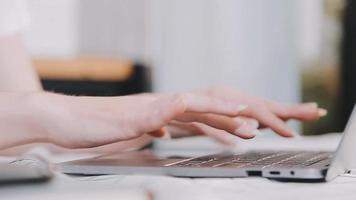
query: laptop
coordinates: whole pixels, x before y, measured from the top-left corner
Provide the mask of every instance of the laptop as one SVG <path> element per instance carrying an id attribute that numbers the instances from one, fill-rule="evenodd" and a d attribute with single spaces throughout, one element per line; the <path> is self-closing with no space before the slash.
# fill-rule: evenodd
<path id="1" fill-rule="evenodd" d="M 336 152 L 295 151 L 253 151 L 242 153 L 238 153 L 224 152 L 210 155 L 195 157 L 178 157 L 180 156 L 162 157 L 157 155 L 151 151 L 137 151 L 100 156 L 93 158 L 60 163 L 60 167 L 63 172 L 68 174 L 85 175 L 126 174 L 154 174 L 184 177 L 241 177 L 258 176 L 285 181 L 305 181 L 309 182 L 324 181 L 329 181 L 339 175 L 349 172 L 352 168 L 356 168 L 356 156 L 354 156 L 356 140 L 356 106 L 355 106 L 338 147 Z"/>

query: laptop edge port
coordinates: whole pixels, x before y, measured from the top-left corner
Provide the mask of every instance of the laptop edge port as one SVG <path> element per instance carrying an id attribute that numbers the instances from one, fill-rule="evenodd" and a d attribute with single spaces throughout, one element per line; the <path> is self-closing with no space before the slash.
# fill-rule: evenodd
<path id="1" fill-rule="evenodd" d="M 269 173 L 272 175 L 280 175 L 280 172 L 278 171 L 270 171 Z"/>
<path id="2" fill-rule="evenodd" d="M 247 171 L 248 176 L 262 176 L 262 171 L 252 170 L 251 171 Z"/>

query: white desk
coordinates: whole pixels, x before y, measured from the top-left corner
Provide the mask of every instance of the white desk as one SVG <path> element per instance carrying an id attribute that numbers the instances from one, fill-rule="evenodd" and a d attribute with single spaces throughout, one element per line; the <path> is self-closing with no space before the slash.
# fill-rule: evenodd
<path id="1" fill-rule="evenodd" d="M 350 177 L 340 177 L 332 182 L 326 183 L 284 183 L 262 178 L 209 178 L 195 179 L 160 176 L 128 175 L 95 176 L 87 177 L 70 177 L 63 175 L 58 175 L 49 185 L 55 188 L 54 191 L 62 193 L 71 192 L 74 190 L 85 191 L 89 188 L 93 188 L 98 191 L 106 190 L 100 194 L 108 192 L 107 198 L 111 199 L 113 192 L 128 188 L 141 191 L 146 190 L 151 191 L 154 195 L 155 199 L 203 199 L 207 200 L 214 199 L 247 199 L 251 200 L 256 199 L 315 199 L 356 199 L 356 178 Z M 289 140 L 277 138 L 257 138 L 256 140 L 244 141 L 240 143 L 240 148 L 257 149 L 279 148 L 282 149 L 301 149 L 324 150 L 334 150 L 338 144 L 339 138 L 337 135 L 329 135 L 318 138 L 306 138 L 294 140 Z M 196 151 L 198 154 L 203 153 L 209 153 L 217 150 L 216 146 L 203 139 L 195 139 L 173 142 L 159 142 L 158 149 L 169 149 L 171 152 L 176 151 L 184 144 L 185 148 L 189 150 L 196 149 L 196 143 L 200 143 L 200 151 Z M 9 187 L 0 190 L 0 199 L 2 195 L 10 195 L 16 192 L 23 192 L 25 191 Z M 30 194 L 39 190 L 45 191 L 47 186 L 27 186 L 25 193 Z M 59 157 L 61 161 L 64 157 Z M 62 186 L 67 184 L 67 188 Z M 119 195 L 119 191 L 115 194 Z M 89 186 L 94 183 L 94 186 Z M 94 191 L 90 189 L 88 191 Z"/>

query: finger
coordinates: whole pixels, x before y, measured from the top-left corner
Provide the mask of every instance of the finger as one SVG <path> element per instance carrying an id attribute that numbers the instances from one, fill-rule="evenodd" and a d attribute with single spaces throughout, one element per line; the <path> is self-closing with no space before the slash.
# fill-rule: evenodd
<path id="1" fill-rule="evenodd" d="M 239 113 L 247 108 L 247 105 L 242 104 L 238 104 L 234 102 L 221 99 L 222 98 L 211 97 L 203 95 L 200 95 L 188 93 L 186 94 L 174 96 L 177 98 L 182 100 L 185 106 L 185 111 L 190 112 L 207 113 L 211 113 L 224 115 L 229 116 L 237 116 Z"/>
<path id="2" fill-rule="evenodd" d="M 247 109 L 244 114 L 252 118 L 254 118 L 258 120 L 261 124 L 262 125 L 272 129 L 275 132 L 280 135 L 284 137 L 293 137 L 298 134 L 297 133 L 288 127 L 286 123 L 274 114 L 268 110 L 264 108 L 250 108 L 247 112 Z"/>
<path id="3" fill-rule="evenodd" d="M 250 124 L 238 117 L 234 118 L 227 117 L 227 116 L 211 114 L 205 114 L 189 113 L 185 113 L 175 118 L 175 120 L 182 122 L 199 122 L 214 128 L 216 129 L 220 129 L 243 138 L 250 138 L 255 136 L 256 129 L 255 125 Z"/>
<path id="4" fill-rule="evenodd" d="M 273 112 L 281 118 L 285 120 L 291 119 L 295 119 L 305 121 L 312 121 L 317 120 L 321 117 L 325 116 L 328 112 L 324 109 L 320 108 L 319 109 L 317 104 L 315 103 L 305 103 L 301 104 L 289 105 L 279 103 L 271 101 L 266 101 L 266 106 L 271 109 L 272 113 Z"/>
<path id="5" fill-rule="evenodd" d="M 235 140 L 235 136 L 234 136 L 227 132 L 222 130 L 213 128 L 204 124 L 198 123 L 193 123 L 197 128 L 201 130 L 201 132 L 205 135 L 224 145 L 233 146 L 237 145 L 236 144 L 234 140 Z M 252 136 L 251 137 L 247 137 L 244 139 L 249 139 L 254 137 Z"/>
<path id="6" fill-rule="evenodd" d="M 249 124 L 256 129 L 257 129 L 261 126 L 260 125 L 257 119 L 246 117 L 240 116 L 236 118 L 240 118 L 240 119 L 245 121 L 245 122 Z"/>
<path id="7" fill-rule="evenodd" d="M 204 133 L 201 129 L 194 125 L 194 123 L 185 123 L 174 120 L 170 122 L 169 123 L 167 126 L 168 131 L 171 133 L 172 137 L 176 138 L 187 137 L 195 136 L 204 135 Z"/>
<path id="8" fill-rule="evenodd" d="M 199 122 L 218 129 L 224 130 L 228 132 L 233 133 L 243 124 L 243 120 L 235 120 L 232 118 L 225 116 L 222 115 L 208 114 L 188 113 L 185 113 L 175 118 L 175 120 L 182 122 Z"/>
<path id="9" fill-rule="evenodd" d="M 229 133 L 225 131 L 208 126 L 208 125 L 196 122 L 187 123 L 175 121 L 171 121 L 168 127 L 170 133 L 171 132 L 173 137 L 186 137 L 191 136 L 206 135 L 225 145 L 233 145 L 236 143 L 233 141 L 236 136 Z M 254 137 L 254 135 L 250 135 L 252 136 L 244 137 L 244 139 L 249 139 Z"/>

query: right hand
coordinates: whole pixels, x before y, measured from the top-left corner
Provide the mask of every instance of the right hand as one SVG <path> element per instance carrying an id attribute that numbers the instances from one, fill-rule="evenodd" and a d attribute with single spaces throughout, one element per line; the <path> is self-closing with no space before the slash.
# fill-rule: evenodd
<path id="1" fill-rule="evenodd" d="M 116 97 L 83 97 L 67 96 L 48 93 L 37 93 L 33 95 L 32 105 L 35 109 L 33 120 L 33 124 L 39 124 L 36 130 L 41 130 L 49 142 L 68 148 L 89 148 L 131 139 L 136 138 L 146 133 L 154 133 L 173 121 L 183 123 L 198 123 L 206 128 L 207 133 L 212 130 L 220 130 L 244 138 L 252 138 L 257 127 L 252 125 L 237 117 L 246 106 L 226 100 L 193 93 L 188 93 L 172 95 L 156 95 L 152 94 L 136 95 Z M 217 134 L 212 137 L 219 137 Z"/>

